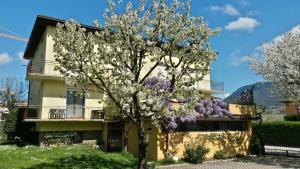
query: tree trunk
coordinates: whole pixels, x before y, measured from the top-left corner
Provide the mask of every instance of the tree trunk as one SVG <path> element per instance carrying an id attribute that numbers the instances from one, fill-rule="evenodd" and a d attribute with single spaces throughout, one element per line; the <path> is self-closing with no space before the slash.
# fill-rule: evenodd
<path id="1" fill-rule="evenodd" d="M 148 138 L 147 134 L 144 133 L 142 126 L 137 126 L 138 138 L 139 145 L 138 146 L 138 167 L 136 168 L 141 169 L 146 169 L 147 161 L 147 154 L 148 142 Z"/>

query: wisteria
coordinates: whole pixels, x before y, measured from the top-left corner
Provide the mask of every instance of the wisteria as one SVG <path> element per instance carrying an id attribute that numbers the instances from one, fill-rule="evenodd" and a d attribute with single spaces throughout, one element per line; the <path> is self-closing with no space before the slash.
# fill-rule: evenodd
<path id="1" fill-rule="evenodd" d="M 230 118 L 233 114 L 228 110 L 227 105 L 227 103 L 226 103 L 220 99 L 200 99 L 197 103 L 195 107 L 195 112 L 189 115 L 175 117 L 171 117 L 166 119 L 161 119 L 160 123 L 163 128 L 163 129 L 168 131 L 176 129 L 179 123 L 183 123 L 187 122 L 188 123 L 195 122 L 200 118 L 221 118 L 226 117 Z M 169 103 L 168 107 L 172 107 L 172 104 Z"/>
<path id="2" fill-rule="evenodd" d="M 166 130 L 173 130 L 177 128 L 178 124 L 178 123 L 191 122 L 196 122 L 197 119 L 202 118 L 212 118 L 231 117 L 232 113 L 228 111 L 228 107 L 226 103 L 220 99 L 199 99 L 196 104 L 193 113 L 187 115 L 183 115 L 167 117 L 168 118 L 162 117 L 160 120 L 160 125 Z M 144 82 L 144 86 L 149 89 L 153 91 L 153 95 L 159 95 L 159 94 L 164 92 L 168 92 L 170 88 L 170 82 L 169 80 L 165 80 L 154 76 L 154 77 L 147 78 Z M 173 100 L 170 99 L 172 98 L 162 98 L 159 105 L 167 107 L 168 111 L 172 112 L 176 110 L 175 105 L 183 106 L 187 103 L 185 101 L 177 102 Z"/>
<path id="3" fill-rule="evenodd" d="M 152 77 L 145 79 L 145 81 L 143 83 L 144 87 L 145 87 L 151 90 L 157 94 L 161 93 L 166 92 L 170 89 L 171 84 L 169 80 L 165 80 L 157 77 Z"/>

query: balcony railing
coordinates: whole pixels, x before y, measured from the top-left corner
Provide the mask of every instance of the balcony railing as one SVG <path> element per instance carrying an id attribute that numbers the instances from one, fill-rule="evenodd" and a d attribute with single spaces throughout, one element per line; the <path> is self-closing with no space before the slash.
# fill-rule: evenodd
<path id="1" fill-rule="evenodd" d="M 37 61 L 33 60 L 29 62 L 28 61 L 27 70 L 27 75 L 39 74 L 40 75 L 57 76 L 61 76 L 61 73 L 59 71 L 55 70 L 55 67 L 58 66 L 58 63 L 54 61 Z"/>
<path id="2" fill-rule="evenodd" d="M 38 117 L 38 109 L 36 108 L 24 108 L 23 111 L 23 118 L 26 119 L 37 119 Z"/>
<path id="3" fill-rule="evenodd" d="M 97 107 L 86 107 L 88 106 L 83 107 L 79 105 L 75 105 L 77 106 L 66 106 L 68 107 L 60 106 L 56 106 L 58 107 L 52 106 L 33 106 L 29 108 L 25 108 L 23 112 L 23 118 L 26 119 L 40 119 L 44 120 L 63 119 L 71 119 L 69 120 L 76 119 L 80 120 L 97 119 L 104 119 L 104 113 L 103 108 Z M 43 114 L 38 114 L 41 113 Z"/>
<path id="4" fill-rule="evenodd" d="M 215 92 L 224 92 L 224 82 L 213 81 L 209 80 L 202 80 L 198 82 L 197 83 L 197 87 L 199 90 L 203 90 Z"/>
<path id="5" fill-rule="evenodd" d="M 84 119 L 84 109 L 83 107 L 77 108 L 77 107 L 73 109 L 68 108 L 70 109 L 60 108 L 52 108 L 49 110 L 48 117 L 50 119 Z"/>
<path id="6" fill-rule="evenodd" d="M 105 118 L 105 114 L 104 111 L 100 110 L 92 110 L 91 113 L 91 119 L 104 119 Z"/>

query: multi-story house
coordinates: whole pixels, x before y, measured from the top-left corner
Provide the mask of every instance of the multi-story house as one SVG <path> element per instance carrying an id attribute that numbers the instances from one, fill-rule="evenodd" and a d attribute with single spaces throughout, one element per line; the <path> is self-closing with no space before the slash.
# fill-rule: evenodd
<path id="1" fill-rule="evenodd" d="M 91 142 L 95 143 L 98 139 L 103 145 L 104 149 L 110 150 L 122 148 L 124 140 L 124 126 L 114 122 L 109 122 L 104 120 L 104 105 L 98 101 L 104 98 L 103 94 L 87 92 L 85 95 L 80 95 L 78 89 L 66 85 L 64 77 L 59 72 L 54 69 L 57 64 L 54 58 L 53 46 L 54 42 L 51 35 L 55 27 L 58 22 L 66 22 L 63 20 L 42 16 L 37 16 L 24 56 L 29 62 L 27 69 L 27 80 L 29 81 L 28 100 L 28 107 L 24 112 L 24 122 L 33 124 L 33 129 L 38 135 L 38 143 L 42 144 L 45 143 L 45 137 L 48 133 L 61 132 L 77 132 L 76 140 L 79 142 Z M 216 122 L 210 121 L 206 124 L 212 129 L 210 131 L 218 131 L 222 126 L 227 129 L 238 130 L 244 132 L 244 137 L 249 136 L 248 129 L 248 120 L 236 120 L 229 122 L 224 120 Z M 218 93 L 223 92 L 223 83 L 211 81 L 209 73 L 203 80 L 197 83 L 197 88 L 209 97 L 214 93 Z M 151 134 L 149 159 L 159 159 L 163 158 L 159 136 L 160 134 L 159 129 L 155 129 Z M 128 150 L 132 153 L 137 154 L 136 132 L 131 130 L 128 134 Z M 89 31 L 94 31 L 98 29 L 90 26 L 83 25 Z M 241 113 L 236 107 L 231 106 L 233 112 Z M 245 147 L 242 152 L 240 153 L 246 153 Z M 186 140 L 180 135 L 180 139 Z M 215 127 L 216 123 L 219 127 Z"/>

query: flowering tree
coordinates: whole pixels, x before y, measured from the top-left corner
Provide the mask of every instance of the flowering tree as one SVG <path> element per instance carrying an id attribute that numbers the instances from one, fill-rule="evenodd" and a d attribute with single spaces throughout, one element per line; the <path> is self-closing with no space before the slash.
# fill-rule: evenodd
<path id="1" fill-rule="evenodd" d="M 103 26 L 98 22 L 94 22 L 99 31 L 88 31 L 78 23 L 72 20 L 58 25 L 53 37 L 55 43 L 54 47 L 55 59 L 60 64 L 57 68 L 66 78 L 66 83 L 86 90 L 104 93 L 113 105 L 117 107 L 121 115 L 130 120 L 137 127 L 138 141 L 138 168 L 145 168 L 147 159 L 147 152 L 149 133 L 153 125 L 158 125 L 161 119 L 178 116 L 190 115 L 194 113 L 194 109 L 200 97 L 200 92 L 195 89 L 196 82 L 201 80 L 209 71 L 210 61 L 216 57 L 216 53 L 210 50 L 209 39 L 219 31 L 208 28 L 208 23 L 203 21 L 202 17 L 190 17 L 190 0 L 183 3 L 174 0 L 168 3 L 164 0 L 153 0 L 149 2 L 145 0 L 140 0 L 134 5 L 129 1 L 124 10 L 121 0 L 116 4 L 113 0 L 109 0 L 109 6 L 104 14 L 105 22 Z M 184 102 L 177 110 L 169 111 L 169 101 Z M 150 87 L 154 85 L 161 85 L 157 81 L 165 83 L 163 86 Z M 146 124 L 145 119 L 151 122 Z"/>
<path id="2" fill-rule="evenodd" d="M 276 96 L 280 98 L 284 98 L 289 100 L 296 104 L 300 104 L 300 34 L 295 32 L 289 32 L 284 34 L 281 38 L 273 41 L 273 42 L 265 44 L 262 47 L 264 56 L 262 62 L 256 58 L 252 57 L 251 60 L 251 68 L 259 74 L 261 74 L 264 78 L 272 83 L 272 93 Z"/>
<path id="3" fill-rule="evenodd" d="M 6 108 L 10 111 L 16 108 L 17 104 L 25 101 L 27 91 L 26 90 L 26 83 L 23 81 L 13 76 L 8 76 L 0 79 L 0 106 L 2 106 Z"/>

